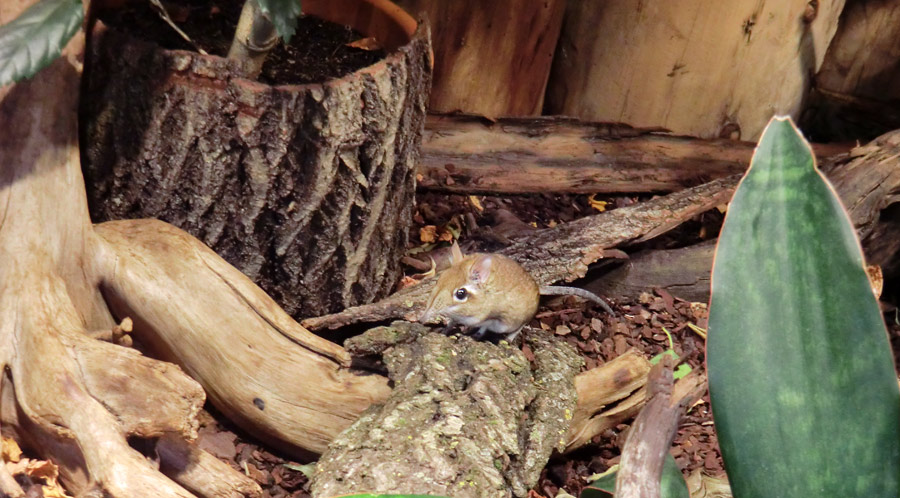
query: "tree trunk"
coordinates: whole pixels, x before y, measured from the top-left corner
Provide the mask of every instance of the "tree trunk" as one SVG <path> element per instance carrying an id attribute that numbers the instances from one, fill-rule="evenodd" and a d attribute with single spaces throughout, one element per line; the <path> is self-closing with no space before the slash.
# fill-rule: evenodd
<path id="1" fill-rule="evenodd" d="M 238 63 L 217 57 L 163 49 L 109 29 L 96 29 L 86 89 L 91 96 L 85 107 L 85 172 L 92 215 L 96 221 L 150 217 L 167 221 L 195 235 L 256 282 L 293 316 L 312 316 L 379 299 L 392 289 L 400 275 L 399 259 L 406 247 L 414 203 L 415 175 L 430 80 L 429 33 L 424 24 L 384 60 L 345 77 L 320 84 L 270 86 L 242 78 Z M 315 11 L 317 2 L 307 2 L 304 11 Z"/>

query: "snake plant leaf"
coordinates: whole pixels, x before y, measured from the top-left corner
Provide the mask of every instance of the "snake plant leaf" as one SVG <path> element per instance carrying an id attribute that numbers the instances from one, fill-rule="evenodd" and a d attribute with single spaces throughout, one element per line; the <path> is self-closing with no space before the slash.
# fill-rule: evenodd
<path id="1" fill-rule="evenodd" d="M 352 495 L 342 495 L 338 497 L 332 497 L 335 498 L 448 498 L 446 497 L 441 497 L 434 495 L 422 495 L 400 494 L 354 494 Z"/>
<path id="2" fill-rule="evenodd" d="M 661 483 L 660 498 L 690 498 L 689 492 L 685 481 L 677 464 L 671 455 L 667 454 L 664 461 L 661 479 Z M 609 498 L 614 495 L 616 478 L 617 472 L 610 472 L 593 481 L 589 486 L 583 489 L 580 498 Z"/>
<path id="3" fill-rule="evenodd" d="M 81 26 L 83 18 L 82 4 L 80 0 L 41 0 L 24 11 L 15 19 L 0 27 L 0 86 L 29 78 L 48 65 L 60 55 L 62 49 Z"/>
<path id="4" fill-rule="evenodd" d="M 272 22 L 279 36 L 283 39 L 285 44 L 289 43 L 291 38 L 296 31 L 297 19 L 301 12 L 301 4 L 300 0 L 256 0 L 261 10 Z"/>
<path id="5" fill-rule="evenodd" d="M 734 195 L 718 243 L 713 272 L 707 348 L 708 375 L 712 409 L 727 474 L 736 498 L 897 497 L 900 472 L 900 394 L 885 325 L 865 272 L 862 252 L 849 218 L 831 186 L 816 168 L 811 150 L 789 118 L 774 118 L 767 126 L 753 156 L 751 166 Z"/>

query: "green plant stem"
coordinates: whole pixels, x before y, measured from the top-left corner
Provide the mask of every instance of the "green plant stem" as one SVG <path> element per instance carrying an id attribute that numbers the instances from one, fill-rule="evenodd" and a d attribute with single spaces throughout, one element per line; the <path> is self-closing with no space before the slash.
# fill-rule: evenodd
<path id="1" fill-rule="evenodd" d="M 260 74 L 267 55 L 278 42 L 278 36 L 274 25 L 268 17 L 264 15 L 258 4 L 257 0 L 246 0 L 244 4 L 231 46 L 227 57 L 241 62 L 249 78 L 256 79 Z"/>

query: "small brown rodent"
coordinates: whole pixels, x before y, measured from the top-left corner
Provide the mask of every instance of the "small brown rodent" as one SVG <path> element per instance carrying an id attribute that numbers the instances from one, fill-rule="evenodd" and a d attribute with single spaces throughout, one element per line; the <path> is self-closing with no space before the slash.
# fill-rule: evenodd
<path id="1" fill-rule="evenodd" d="M 520 330 L 535 314 L 538 308 L 540 295 L 576 295 L 600 304 L 608 313 L 613 314 L 612 309 L 601 298 L 583 289 L 557 286 L 539 286 L 531 276 L 514 260 L 498 254 L 478 253 L 463 257 L 459 248 L 454 244 L 451 259 L 451 266 L 441 274 L 432 292 L 428 304 L 418 322 L 425 323 L 434 318 L 444 318 L 451 325 L 459 324 L 475 331 L 474 337 L 480 338 L 487 332 L 506 334 L 508 342 L 514 340 Z"/>

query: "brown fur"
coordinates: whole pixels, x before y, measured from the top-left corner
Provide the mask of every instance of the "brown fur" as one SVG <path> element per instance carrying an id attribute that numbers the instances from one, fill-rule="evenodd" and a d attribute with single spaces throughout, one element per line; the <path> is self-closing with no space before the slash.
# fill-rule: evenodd
<path id="1" fill-rule="evenodd" d="M 516 262 L 504 256 L 478 253 L 463 257 L 442 273 L 432 293 L 422 321 L 426 321 L 432 317 L 442 317 L 453 323 L 460 323 L 475 329 L 487 326 L 490 331 L 506 334 L 516 332 L 535 315 L 539 302 L 539 287 L 532 277 Z M 454 292 L 464 285 L 470 290 L 466 301 L 461 303 L 454 300 Z"/>

